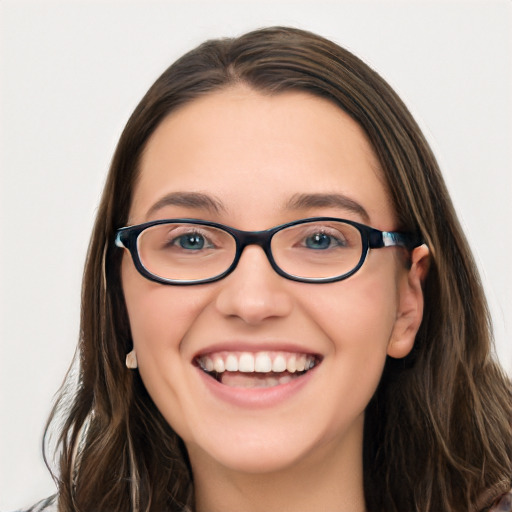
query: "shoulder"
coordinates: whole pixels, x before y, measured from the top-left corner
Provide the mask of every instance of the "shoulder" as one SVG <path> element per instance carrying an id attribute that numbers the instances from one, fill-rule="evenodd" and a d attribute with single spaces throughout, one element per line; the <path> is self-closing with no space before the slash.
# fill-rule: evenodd
<path id="1" fill-rule="evenodd" d="M 57 503 L 57 494 L 45 499 L 40 501 L 31 507 L 27 509 L 16 511 L 19 512 L 58 512 Z"/>
<path id="2" fill-rule="evenodd" d="M 490 508 L 485 509 L 483 512 L 512 512 L 512 490 L 497 499 Z"/>

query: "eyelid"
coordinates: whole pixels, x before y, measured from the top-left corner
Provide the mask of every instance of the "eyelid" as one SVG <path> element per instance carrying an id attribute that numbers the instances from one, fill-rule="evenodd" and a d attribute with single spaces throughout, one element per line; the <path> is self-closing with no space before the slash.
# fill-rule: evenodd
<path id="1" fill-rule="evenodd" d="M 178 225 L 169 225 L 173 228 L 169 228 L 168 233 L 173 234 L 177 232 L 180 234 L 196 233 L 199 234 L 206 235 L 212 232 L 214 230 L 208 230 L 208 226 L 202 226 L 194 224 L 180 224 Z"/>
<path id="2" fill-rule="evenodd" d="M 319 232 L 324 233 L 330 232 L 335 233 L 342 233 L 342 231 L 336 227 L 325 223 L 307 223 L 299 226 L 303 229 L 304 233 L 310 233 L 314 234 Z"/>
<path id="3" fill-rule="evenodd" d="M 175 243 L 180 237 L 190 235 L 198 235 L 204 238 L 206 244 L 205 248 L 214 248 L 222 242 L 222 237 L 216 236 L 218 229 L 195 224 L 187 224 L 179 224 L 168 230 L 165 235 L 168 243 Z"/>

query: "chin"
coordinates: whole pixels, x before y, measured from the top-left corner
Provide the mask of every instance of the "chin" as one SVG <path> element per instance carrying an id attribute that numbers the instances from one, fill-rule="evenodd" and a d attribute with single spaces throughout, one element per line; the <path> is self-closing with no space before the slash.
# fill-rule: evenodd
<path id="1" fill-rule="evenodd" d="M 244 474 L 266 474 L 277 473 L 292 469 L 297 466 L 306 458 L 307 454 L 303 452 L 303 447 L 287 446 L 281 446 L 278 450 L 273 444 L 269 447 L 269 443 L 254 443 L 252 446 L 232 444 L 230 449 L 220 450 L 219 449 L 206 451 L 198 447 L 194 448 L 187 446 L 191 462 L 193 468 L 202 463 L 206 457 L 215 465 L 223 467 L 225 471 Z"/>
<path id="2" fill-rule="evenodd" d="M 364 414 L 354 422 L 354 429 L 341 427 L 321 428 L 315 433 L 314 426 L 298 419 L 292 424 L 284 424 L 274 420 L 274 426 L 258 424 L 253 421 L 251 426 L 245 425 L 246 429 L 240 425 L 219 429 L 216 433 L 213 428 L 204 434 L 200 442 L 185 442 L 193 468 L 203 466 L 207 462 L 209 466 L 218 466 L 227 471 L 248 474 L 269 474 L 304 469 L 332 453 L 355 452 L 360 453 L 361 434 Z"/>

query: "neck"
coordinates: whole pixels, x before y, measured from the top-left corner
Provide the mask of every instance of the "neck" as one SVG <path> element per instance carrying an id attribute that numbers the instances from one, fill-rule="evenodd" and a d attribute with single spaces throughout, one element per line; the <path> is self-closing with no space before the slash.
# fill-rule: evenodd
<path id="1" fill-rule="evenodd" d="M 196 512 L 271 512 L 276 511 L 310 512 L 315 509 L 332 512 L 365 512 L 363 486 L 362 453 L 362 432 L 358 443 L 328 443 L 315 453 L 288 467 L 270 472 L 247 473 L 229 469 L 202 455 L 200 464 L 194 464 L 199 460 L 190 453 L 194 476 Z"/>

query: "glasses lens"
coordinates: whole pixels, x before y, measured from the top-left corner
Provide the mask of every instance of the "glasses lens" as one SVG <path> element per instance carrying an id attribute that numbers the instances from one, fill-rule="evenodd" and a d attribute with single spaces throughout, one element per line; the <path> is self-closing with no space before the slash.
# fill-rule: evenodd
<path id="1" fill-rule="evenodd" d="M 200 224 L 184 223 L 168 223 L 150 227 L 141 232 L 138 238 L 138 252 L 141 263 L 150 273 L 161 278 L 177 281 L 192 281 L 213 278 L 227 270 L 232 263 L 236 253 L 236 246 L 235 239 L 228 233 L 220 229 Z"/>
<path id="2" fill-rule="evenodd" d="M 315 221 L 289 227 L 276 233 L 272 240 L 271 246 L 274 259 L 276 263 L 284 272 L 300 278 L 323 279 L 341 276 L 350 272 L 359 264 L 363 252 L 362 237 L 358 229 L 348 223 L 333 221 Z"/>

